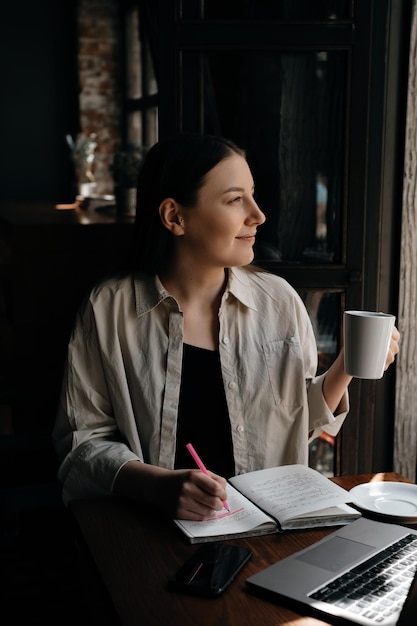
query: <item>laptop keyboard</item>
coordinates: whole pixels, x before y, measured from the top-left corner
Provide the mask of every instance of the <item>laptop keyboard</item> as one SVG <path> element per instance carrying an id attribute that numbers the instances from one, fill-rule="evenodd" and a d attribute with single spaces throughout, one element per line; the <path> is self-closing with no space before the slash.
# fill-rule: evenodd
<path id="1" fill-rule="evenodd" d="M 308 595 L 310 598 L 335 605 L 344 609 L 353 614 L 365 617 L 377 624 L 383 624 L 388 618 L 392 619 L 395 614 L 400 612 L 412 582 L 417 566 L 417 535 L 408 534 L 387 548 Z"/>

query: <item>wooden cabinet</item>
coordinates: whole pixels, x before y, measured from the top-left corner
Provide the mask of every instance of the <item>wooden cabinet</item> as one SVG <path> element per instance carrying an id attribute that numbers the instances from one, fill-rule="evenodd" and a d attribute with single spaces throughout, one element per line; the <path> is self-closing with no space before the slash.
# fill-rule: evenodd
<path id="1" fill-rule="evenodd" d="M 133 235 L 133 218 L 118 219 L 113 213 L 114 209 L 109 202 L 95 200 L 86 208 L 59 210 L 49 203 L 3 203 L 0 207 L 0 270 L 2 305 L 2 351 L 0 361 L 0 372 L 2 383 L 2 402 L 9 401 L 11 408 L 11 435 L 18 437 L 50 435 L 55 416 L 67 343 L 78 305 L 89 287 L 101 277 L 118 269 L 125 261 Z"/>

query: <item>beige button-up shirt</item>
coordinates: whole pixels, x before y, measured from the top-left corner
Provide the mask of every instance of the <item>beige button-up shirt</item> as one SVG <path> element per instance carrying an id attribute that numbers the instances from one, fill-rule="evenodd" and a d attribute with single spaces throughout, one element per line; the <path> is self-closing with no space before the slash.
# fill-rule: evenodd
<path id="1" fill-rule="evenodd" d="M 62 461 L 59 472 L 65 503 L 74 498 L 111 493 L 117 473 L 131 459 L 173 469 L 176 443 L 176 427 L 182 366 L 183 334 L 183 314 L 175 298 L 168 293 L 157 277 L 136 277 L 128 276 L 109 278 L 93 289 L 78 315 L 70 341 L 60 404 L 54 431 L 56 449 Z M 317 367 L 317 348 L 311 324 L 305 306 L 295 290 L 283 279 L 253 266 L 229 269 L 229 278 L 219 311 L 219 347 L 221 366 L 231 427 L 236 474 L 289 463 L 308 463 L 308 435 L 313 431 L 312 439 L 323 431 L 336 435 L 348 411 L 348 398 L 346 394 L 334 416 L 327 407 L 322 392 L 323 376 L 315 376 Z M 202 428 L 210 428 L 210 424 L 202 424 Z M 211 391 L 207 381 L 207 395 Z"/>

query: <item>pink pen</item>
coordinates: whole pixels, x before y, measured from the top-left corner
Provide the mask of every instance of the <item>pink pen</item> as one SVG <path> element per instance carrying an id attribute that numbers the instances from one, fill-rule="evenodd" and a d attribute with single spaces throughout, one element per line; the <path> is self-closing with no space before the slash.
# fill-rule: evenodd
<path id="1" fill-rule="evenodd" d="M 191 443 L 188 443 L 186 446 L 191 455 L 199 468 L 204 474 L 209 475 L 209 474 L 205 466 Z M 223 501 L 224 508 L 230 513 L 230 509 L 228 504 L 227 501 Z"/>

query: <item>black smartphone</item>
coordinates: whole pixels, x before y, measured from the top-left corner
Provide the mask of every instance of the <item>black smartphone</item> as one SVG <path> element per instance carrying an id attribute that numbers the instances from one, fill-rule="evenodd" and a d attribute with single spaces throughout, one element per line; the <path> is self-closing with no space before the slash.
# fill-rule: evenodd
<path id="1" fill-rule="evenodd" d="M 192 556 L 188 559 L 168 582 L 169 588 L 177 591 L 205 596 L 218 596 L 224 592 L 237 574 L 253 554 L 249 548 L 223 543 L 216 542 L 205 544 L 197 549 Z"/>

